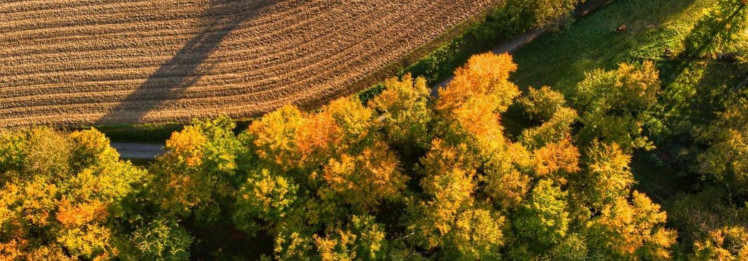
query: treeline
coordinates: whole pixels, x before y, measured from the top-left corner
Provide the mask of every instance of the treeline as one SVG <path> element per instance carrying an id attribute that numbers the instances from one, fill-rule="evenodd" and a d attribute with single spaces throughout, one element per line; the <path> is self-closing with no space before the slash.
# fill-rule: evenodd
<path id="1" fill-rule="evenodd" d="M 491 260 L 670 259 L 678 249 L 689 249 L 687 256 L 696 259 L 742 259 L 748 254 L 748 233 L 743 225 L 723 226 L 692 240 L 690 247 L 677 246 L 678 232 L 665 226 L 668 215 L 646 195 L 631 188 L 636 182 L 629 166 L 634 150 L 653 146 L 641 127 L 653 119 L 643 108 L 656 101 L 660 85 L 657 70 L 649 63 L 637 65 L 622 64 L 616 71 L 594 71 L 577 87 L 575 99 L 568 101 L 561 94 L 546 87 L 523 93 L 507 79 L 516 66 L 509 55 L 480 54 L 455 72 L 455 79 L 433 99 L 424 79 L 407 76 L 385 81 L 386 90 L 364 105 L 355 98 L 341 98 L 314 112 L 304 112 L 288 105 L 253 122 L 250 127 L 236 135 L 232 121 L 224 118 L 196 122 L 173 134 L 166 144 L 166 153 L 146 169 L 120 160 L 105 136 L 93 129 L 66 134 L 45 128 L 1 132 L 0 139 L 0 259 L 71 259 L 176 260 L 200 257 L 208 259 L 261 258 L 284 260 Z M 728 186 L 735 195 L 745 195 L 748 162 L 744 137 L 748 126 L 745 96 L 734 99 L 735 108 L 724 112 L 706 136 L 714 141 L 698 167 L 707 177 Z M 519 135 L 506 135 L 507 120 L 501 117 L 508 110 L 517 110 L 532 123 L 528 126 L 514 129 Z M 733 209 L 744 221 L 748 211 L 743 207 Z"/>
<path id="2" fill-rule="evenodd" d="M 197 121 L 170 136 L 164 154 L 146 168 L 121 160 L 104 135 L 93 129 L 69 133 L 43 128 L 0 131 L 0 260 L 120 259 L 124 260 L 247 259 L 307 260 L 663 260 L 748 260 L 748 88 L 715 88 L 701 100 L 687 100 L 698 92 L 685 85 L 663 90 L 658 67 L 649 62 L 621 64 L 616 69 L 589 71 L 585 79 L 563 94 L 545 86 L 523 92 L 507 78 L 516 68 L 509 55 L 477 55 L 456 71 L 454 80 L 435 97 L 431 97 L 426 78 L 406 76 L 385 81 L 381 93 L 362 102 L 356 98 L 342 98 L 310 113 L 289 105 L 266 115 L 237 132 L 235 123 L 226 118 Z M 748 9 L 744 0 L 721 0 L 688 36 L 679 59 L 712 59 L 746 69 L 746 28 Z M 689 183 L 666 201 L 649 199 L 631 169 L 636 161 L 668 167 Z"/>

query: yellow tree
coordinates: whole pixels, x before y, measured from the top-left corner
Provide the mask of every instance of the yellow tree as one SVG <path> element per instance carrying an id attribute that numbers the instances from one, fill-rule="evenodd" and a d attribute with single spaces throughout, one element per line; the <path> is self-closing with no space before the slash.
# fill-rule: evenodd
<path id="1" fill-rule="evenodd" d="M 155 175 L 153 192 L 154 199 L 167 213 L 188 217 L 194 213 L 201 222 L 212 223 L 221 220 L 220 209 L 231 202 L 230 197 L 235 193 L 238 183 L 242 179 L 237 172 L 239 164 L 238 160 L 247 154 L 244 147 L 233 132 L 235 125 L 229 118 L 219 118 L 214 120 L 196 121 L 179 132 L 175 132 L 166 143 L 165 152 L 154 166 L 153 171 Z"/>
<path id="2" fill-rule="evenodd" d="M 586 155 L 586 168 L 573 178 L 572 187 L 583 193 L 578 193 L 582 200 L 579 204 L 589 204 L 589 206 L 599 209 L 604 205 L 630 193 L 631 188 L 635 182 L 634 178 L 629 166 L 631 160 L 631 156 L 622 152 L 618 145 L 614 143 L 609 145 L 599 143 L 595 141 L 588 149 Z"/>
<path id="3" fill-rule="evenodd" d="M 117 152 L 109 146 L 109 140 L 100 132 L 93 130 L 80 131 L 67 135 L 45 128 L 0 132 L 0 172 L 2 176 L 0 195 L 0 259 L 8 260 L 15 259 L 106 259 L 114 257 L 119 249 L 112 243 L 117 238 L 123 238 L 115 222 L 123 207 L 123 199 L 135 191 L 137 186 L 146 182 L 145 171 L 119 159 Z"/>
<path id="4" fill-rule="evenodd" d="M 667 216 L 665 212 L 660 210 L 660 206 L 654 203 L 644 194 L 634 191 L 630 201 L 626 198 L 620 197 L 603 207 L 601 214 L 587 223 L 587 233 L 589 238 L 590 246 L 596 254 L 617 258 L 652 260 L 663 260 L 671 258 L 669 248 L 675 243 L 677 232 L 663 228 Z"/>
<path id="5" fill-rule="evenodd" d="M 407 74 L 400 79 L 394 78 L 389 79 L 384 82 L 385 90 L 370 102 L 368 106 L 381 113 L 377 120 L 381 119 L 386 135 L 386 139 L 392 144 L 413 150 L 427 148 L 430 142 L 429 127 L 428 125 L 433 117 L 433 111 L 428 107 L 429 95 L 429 90 L 425 79 L 421 77 L 413 79 L 411 75 Z"/>
<path id="6" fill-rule="evenodd" d="M 637 148 L 652 149 L 654 144 L 644 134 L 645 124 L 651 124 L 654 119 L 650 111 L 650 105 L 655 104 L 660 87 L 659 73 L 652 62 L 648 61 L 639 66 L 622 63 L 617 70 L 611 71 L 597 70 L 588 75 L 586 79 L 577 85 L 574 95 L 574 105 L 582 114 L 580 120 L 584 127 L 576 134 L 576 139 L 582 144 L 588 144 L 597 139 L 606 143 L 618 143 L 624 151 L 630 151 Z"/>
<path id="7" fill-rule="evenodd" d="M 734 227 L 725 227 L 713 230 L 709 232 L 708 238 L 702 241 L 698 241 L 694 243 L 694 251 L 693 260 L 744 260 L 748 259 L 748 231 L 743 227 L 736 226 Z"/>

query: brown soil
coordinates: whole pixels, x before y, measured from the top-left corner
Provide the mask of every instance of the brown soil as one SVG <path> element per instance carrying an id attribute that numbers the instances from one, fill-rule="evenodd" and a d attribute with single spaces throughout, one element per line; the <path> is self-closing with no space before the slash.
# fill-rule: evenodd
<path id="1" fill-rule="evenodd" d="M 70 126 L 156 122 L 185 122 L 191 118 L 224 115 L 239 118 L 250 117 L 291 103 L 307 107 L 365 87 L 352 85 L 438 37 L 453 27 L 494 5 L 498 0 L 418 0 L 396 1 L 332 0 L 302 1 L 284 0 L 163 0 L 141 1 L 107 0 L 0 0 L 0 121 L 0 127 L 46 124 Z"/>

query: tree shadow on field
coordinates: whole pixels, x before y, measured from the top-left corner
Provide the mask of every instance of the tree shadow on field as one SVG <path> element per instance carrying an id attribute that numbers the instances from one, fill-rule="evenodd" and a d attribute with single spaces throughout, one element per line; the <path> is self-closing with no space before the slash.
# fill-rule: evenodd
<path id="1" fill-rule="evenodd" d="M 182 47 L 171 59 L 160 66 L 137 90 L 118 102 L 120 103 L 97 121 L 97 124 L 141 123 L 145 115 L 152 110 L 156 109 L 166 101 L 178 99 L 181 94 L 200 79 L 203 73 L 213 65 L 203 63 L 218 47 L 227 35 L 235 29 L 243 22 L 257 15 L 259 11 L 274 4 L 277 1 L 269 0 L 216 0 L 211 3 L 209 8 L 199 15 L 204 17 L 202 23 L 203 30 Z"/>

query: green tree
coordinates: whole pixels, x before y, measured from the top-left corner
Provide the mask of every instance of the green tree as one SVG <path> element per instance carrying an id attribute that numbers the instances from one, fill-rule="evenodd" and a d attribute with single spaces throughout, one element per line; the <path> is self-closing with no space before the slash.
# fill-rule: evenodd
<path id="1" fill-rule="evenodd" d="M 561 243 L 568 231 L 570 220 L 566 199 L 567 193 L 562 191 L 558 186 L 554 186 L 552 180 L 541 180 L 532 191 L 528 200 L 521 207 L 513 225 L 521 239 L 536 245 L 540 249 L 545 249 L 551 246 Z"/>
<path id="2" fill-rule="evenodd" d="M 739 195 L 745 195 L 748 191 L 745 186 L 748 184 L 748 117 L 745 112 L 748 111 L 748 99 L 743 95 L 736 95 L 726 103 L 726 110 L 717 114 L 717 118 L 713 124 L 699 131 L 698 138 L 710 146 L 698 156 L 698 160 L 696 166 L 696 170 L 704 176 L 719 183 L 727 188 L 729 192 Z"/>

